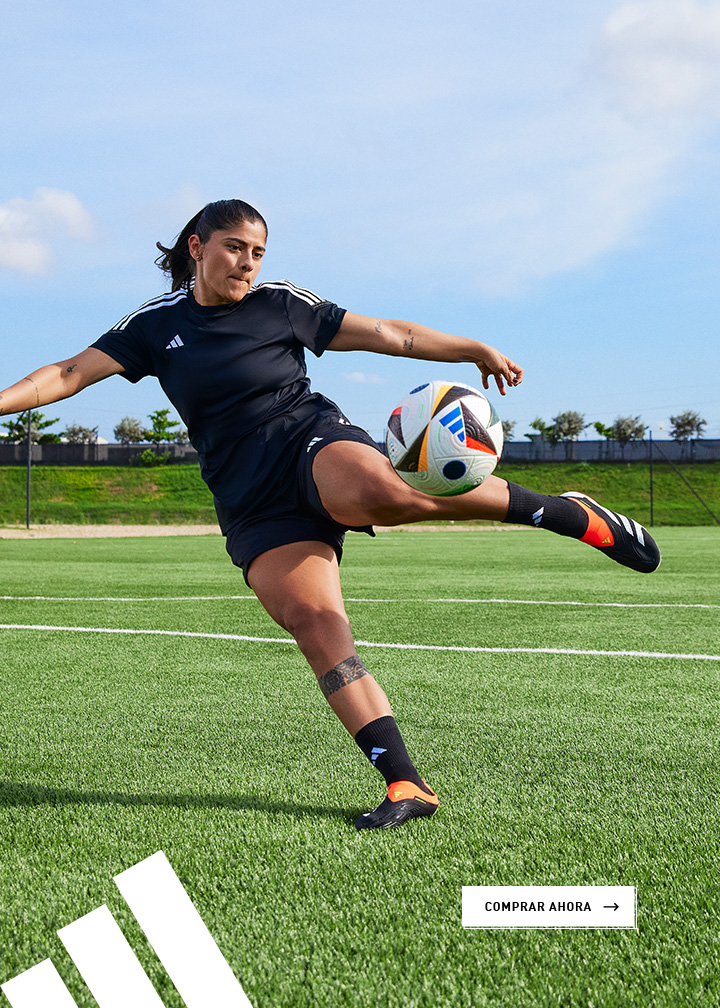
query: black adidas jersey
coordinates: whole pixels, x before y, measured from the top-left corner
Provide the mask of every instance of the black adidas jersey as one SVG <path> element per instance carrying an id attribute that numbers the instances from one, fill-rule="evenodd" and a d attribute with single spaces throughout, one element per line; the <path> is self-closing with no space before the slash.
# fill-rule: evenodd
<path id="1" fill-rule="evenodd" d="M 246 502 L 261 503 L 263 484 L 282 478 L 282 448 L 296 423 L 302 424 L 321 409 L 338 409 L 324 397 L 311 393 L 306 371 L 305 348 L 320 356 L 336 334 L 346 311 L 288 282 L 262 282 L 237 303 L 218 306 L 199 306 L 192 293 L 184 290 L 155 298 L 134 311 L 92 344 L 124 367 L 123 376 L 133 383 L 148 375 L 155 375 L 188 429 L 189 439 L 201 456 L 203 477 L 218 501 L 236 508 Z"/>

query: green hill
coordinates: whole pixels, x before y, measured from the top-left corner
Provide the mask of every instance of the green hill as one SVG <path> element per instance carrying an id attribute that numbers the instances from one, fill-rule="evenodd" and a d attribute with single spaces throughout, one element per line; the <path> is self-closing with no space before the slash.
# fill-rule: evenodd
<path id="1" fill-rule="evenodd" d="M 583 491 L 612 509 L 628 514 L 644 524 L 650 524 L 650 489 L 649 466 L 643 463 L 575 463 L 501 464 L 496 471 L 498 475 L 536 491 L 557 494 L 573 489 Z M 677 472 L 666 463 L 653 465 L 653 524 L 687 526 L 716 524 L 711 515 L 679 476 L 678 471 L 720 520 L 720 462 L 676 465 Z"/>
<path id="2" fill-rule="evenodd" d="M 85 466 L 75 467 L 33 467 L 31 479 L 31 522 L 35 524 L 157 524 L 214 523 L 216 518 L 211 494 L 201 479 L 199 465 L 178 465 L 146 469 L 127 467 Z M 26 509 L 26 471 L 22 466 L 0 467 L 0 524 L 24 524 Z"/>
<path id="3" fill-rule="evenodd" d="M 211 496 L 201 479 L 198 465 L 180 465 L 146 469 L 96 466 L 74 467 L 32 467 L 31 520 L 33 524 L 154 524 L 215 523 L 215 515 Z M 628 514 L 646 524 L 650 522 L 649 470 L 646 464 L 549 463 L 500 465 L 497 475 L 539 491 L 559 493 L 569 489 L 581 489 L 608 506 Z M 714 525 L 713 518 L 673 470 L 665 464 L 654 465 L 654 524 L 659 525 Z M 0 467 L 0 525 L 16 525 L 25 523 L 26 473 L 22 466 Z M 720 518 L 720 463 L 684 464 L 678 469 L 714 513 Z"/>

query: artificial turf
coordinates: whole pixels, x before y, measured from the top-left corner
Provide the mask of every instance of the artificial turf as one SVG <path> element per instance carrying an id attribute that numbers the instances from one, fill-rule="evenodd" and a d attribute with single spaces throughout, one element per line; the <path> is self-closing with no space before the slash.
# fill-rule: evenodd
<path id="1" fill-rule="evenodd" d="M 720 535 L 715 528 L 658 530 L 664 565 L 650 577 L 623 570 L 579 544 L 534 530 L 411 531 L 348 537 L 342 578 L 361 656 L 386 688 L 412 754 L 442 800 L 437 815 L 385 833 L 354 831 L 352 821 L 382 798 L 382 782 L 330 713 L 294 644 L 172 636 L 103 634 L 65 630 L 0 629 L 3 647 L 0 914 L 1 983 L 50 956 L 80 1007 L 95 1004 L 54 932 L 106 901 L 169 1008 L 183 1005 L 113 884 L 112 876 L 162 848 L 256 1008 L 496 1006 L 699 1006 L 720 1001 L 720 939 L 716 920 L 718 843 L 718 661 L 669 655 L 720 655 Z M 2 624 L 176 631 L 284 638 L 251 597 L 246 587 L 216 537 L 159 539 L 0 541 Z M 464 930 L 461 925 L 461 886 L 492 885 L 636 885 L 638 930 Z M 528 653 L 511 648 L 611 651 L 612 655 Z M 502 649 L 496 652 L 416 649 L 417 644 Z M 621 656 L 620 651 L 656 652 L 658 657 Z M 29 600 L 33 594 L 76 601 Z M 646 608 L 596 605 L 604 601 Z"/>

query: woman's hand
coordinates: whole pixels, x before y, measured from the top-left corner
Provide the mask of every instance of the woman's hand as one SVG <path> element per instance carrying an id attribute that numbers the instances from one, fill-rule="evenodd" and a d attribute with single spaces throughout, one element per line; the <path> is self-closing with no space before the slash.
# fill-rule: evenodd
<path id="1" fill-rule="evenodd" d="M 475 362 L 482 375 L 482 383 L 485 390 L 489 389 L 489 377 L 494 377 L 498 390 L 502 396 L 506 394 L 505 381 L 510 388 L 518 385 L 523 381 L 524 369 L 494 348 L 484 344 L 478 344 L 481 352 L 481 359 Z"/>

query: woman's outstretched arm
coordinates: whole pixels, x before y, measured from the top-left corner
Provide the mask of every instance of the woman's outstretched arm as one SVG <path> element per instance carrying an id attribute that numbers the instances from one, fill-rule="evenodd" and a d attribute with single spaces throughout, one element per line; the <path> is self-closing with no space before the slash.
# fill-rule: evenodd
<path id="1" fill-rule="evenodd" d="M 0 393 L 0 415 L 16 413 L 46 405 L 72 396 L 86 387 L 114 374 L 121 373 L 125 368 L 102 351 L 90 347 L 70 359 L 43 366 Z"/>
<path id="2" fill-rule="evenodd" d="M 337 333 L 327 349 L 338 351 L 362 350 L 394 356 L 405 356 L 417 359 L 442 362 L 466 362 L 475 364 L 482 373 L 483 388 L 489 389 L 489 377 L 493 376 L 501 394 L 505 395 L 505 381 L 510 386 L 518 385 L 522 380 L 524 369 L 494 348 L 477 340 L 446 334 L 421 325 L 399 320 L 382 320 L 347 312 Z"/>

